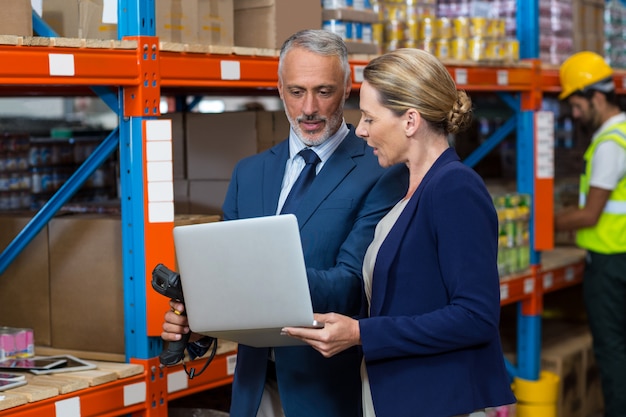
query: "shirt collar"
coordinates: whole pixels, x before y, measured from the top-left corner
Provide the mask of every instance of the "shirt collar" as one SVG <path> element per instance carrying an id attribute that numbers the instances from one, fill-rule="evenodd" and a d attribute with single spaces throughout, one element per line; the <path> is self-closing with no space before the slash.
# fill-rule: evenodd
<path id="1" fill-rule="evenodd" d="M 612 126 L 616 124 L 626 122 L 626 113 L 622 112 L 620 112 L 620 113 L 614 116 L 613 116 L 604 122 L 601 126 L 594 134 L 592 138 L 592 140 L 594 140 L 598 137 L 606 130 Z"/>
<path id="2" fill-rule="evenodd" d="M 336 133 L 321 144 L 313 147 L 311 147 L 317 154 L 322 162 L 325 162 L 348 134 L 349 133 L 349 129 L 344 121 Z M 289 142 L 290 160 L 301 150 L 306 147 L 307 147 L 297 135 L 294 130 L 290 127 Z"/>

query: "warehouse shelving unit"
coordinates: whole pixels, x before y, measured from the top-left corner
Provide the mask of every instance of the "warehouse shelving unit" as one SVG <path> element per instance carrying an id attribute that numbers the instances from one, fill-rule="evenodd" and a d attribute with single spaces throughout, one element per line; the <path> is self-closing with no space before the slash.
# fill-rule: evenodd
<path id="1" fill-rule="evenodd" d="M 152 183 L 150 164 L 171 164 L 171 160 L 151 160 L 149 148 L 156 141 L 172 141 L 153 129 L 159 115 L 159 100 L 162 93 L 185 94 L 213 94 L 217 91 L 249 91 L 275 89 L 278 64 L 277 56 L 250 48 L 235 48 L 226 53 L 165 50 L 154 34 L 154 3 L 149 0 L 118 0 L 120 41 L 101 41 L 55 38 L 27 38 L 3 36 L 0 42 L 0 61 L 13 63 L 0 67 L 0 82 L 5 95 L 43 94 L 65 96 L 96 93 L 119 115 L 119 126 L 36 215 L 0 256 L 0 274 L 104 160 L 118 148 L 120 152 L 120 177 L 122 185 L 122 225 L 125 301 L 125 342 L 127 361 L 145 365 L 143 375 L 3 411 L 0 416 L 54 416 L 58 401 L 77 401 L 82 416 L 117 415 L 166 416 L 168 401 L 232 382 L 235 353 L 218 355 L 203 374 L 189 381 L 181 365 L 163 369 L 159 367 L 158 356 L 163 346 L 159 337 L 163 312 L 168 309 L 167 301 L 150 288 L 152 267 L 158 263 L 174 265 L 173 228 L 173 201 L 152 201 L 149 190 Z M 542 94 L 559 91 L 558 70 L 543 68 L 537 59 L 538 29 L 527 26 L 537 20 L 537 3 L 518 0 L 518 26 L 523 62 L 513 65 L 449 63 L 448 69 L 460 87 L 470 92 L 497 92 L 516 114 L 465 161 L 471 165 L 485 155 L 513 130 L 517 128 L 518 191 L 532 195 L 534 203 L 531 218 L 531 268 L 527 272 L 503 278 L 501 285 L 502 304 L 519 304 L 517 365 L 508 364 L 511 375 L 533 380 L 538 379 L 542 299 L 544 293 L 581 283 L 583 263 L 579 257 L 548 265 L 541 262 L 541 251 L 552 249 L 553 178 L 538 177 L 535 164 L 536 152 L 535 117 L 541 106 Z M 351 62 L 356 90 L 360 85 L 362 70 L 368 59 L 355 57 Z M 140 392 L 141 401 L 128 404 L 128 392 Z M 171 186 L 171 178 L 158 178 L 161 185 Z M 616 76 L 617 85 L 624 90 L 624 77 Z M 204 361 L 200 359 L 186 366 L 200 368 Z M 157 222 L 153 220 L 155 205 L 160 209 Z"/>

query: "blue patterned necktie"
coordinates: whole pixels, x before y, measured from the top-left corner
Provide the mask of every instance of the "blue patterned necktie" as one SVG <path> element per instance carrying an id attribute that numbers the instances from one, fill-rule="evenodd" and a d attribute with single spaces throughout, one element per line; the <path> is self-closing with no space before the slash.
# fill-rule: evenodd
<path id="1" fill-rule="evenodd" d="M 312 149 L 306 148 L 297 153 L 305 160 L 306 164 L 290 191 L 285 201 L 281 210 L 281 214 L 290 213 L 294 213 L 302 198 L 313 181 L 316 176 L 316 167 L 320 160 L 317 154 Z"/>

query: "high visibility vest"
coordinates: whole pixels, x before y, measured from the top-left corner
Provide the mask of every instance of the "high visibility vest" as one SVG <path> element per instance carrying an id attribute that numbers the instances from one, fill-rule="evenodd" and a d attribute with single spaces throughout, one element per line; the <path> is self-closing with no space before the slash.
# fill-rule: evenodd
<path id="1" fill-rule="evenodd" d="M 617 185 L 610 195 L 604 209 L 595 226 L 578 230 L 576 234 L 576 242 L 580 247 L 603 254 L 626 253 L 626 176 L 621 178 Z M 584 208 L 590 187 L 589 183 L 592 167 L 592 157 L 598 145 L 606 141 L 611 140 L 617 143 L 626 151 L 626 123 L 619 123 L 601 134 L 591 144 L 584 154 L 585 169 L 580 178 L 580 197 L 579 206 Z"/>

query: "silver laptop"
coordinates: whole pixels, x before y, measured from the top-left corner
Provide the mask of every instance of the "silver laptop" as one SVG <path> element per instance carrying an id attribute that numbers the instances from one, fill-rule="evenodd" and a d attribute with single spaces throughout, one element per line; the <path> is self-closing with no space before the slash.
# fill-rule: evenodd
<path id="1" fill-rule="evenodd" d="M 314 320 L 297 219 L 293 214 L 280 215 L 173 227 L 174 241 L 178 267 L 190 329 L 195 332 L 256 347 L 268 347 L 304 344 L 298 340 L 280 334 L 281 328 L 288 326 L 311 326 L 320 327 Z"/>

